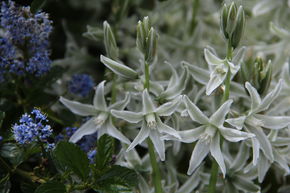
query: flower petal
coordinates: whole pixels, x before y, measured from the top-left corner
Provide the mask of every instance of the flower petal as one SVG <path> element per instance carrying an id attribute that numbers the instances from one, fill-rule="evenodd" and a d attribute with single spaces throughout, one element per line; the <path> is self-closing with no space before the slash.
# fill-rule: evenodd
<path id="1" fill-rule="evenodd" d="M 174 129 L 163 123 L 162 122 L 158 116 L 157 117 L 157 125 L 156 129 L 161 133 L 165 133 L 172 136 L 177 137 L 175 138 L 180 139 L 180 137 L 177 131 Z"/>
<path id="2" fill-rule="evenodd" d="M 193 65 L 187 62 L 183 61 L 181 63 L 187 66 L 188 66 L 189 72 L 194 79 L 195 80 L 201 84 L 206 85 L 208 82 L 210 78 L 210 73 L 206 70 L 195 65 Z"/>
<path id="3" fill-rule="evenodd" d="M 232 105 L 233 100 L 229 99 L 231 100 L 228 100 L 223 104 L 221 106 L 210 118 L 210 122 L 216 126 L 218 127 L 222 126 L 225 120 L 225 118 L 228 113 L 230 109 L 231 103 Z"/>
<path id="4" fill-rule="evenodd" d="M 137 145 L 141 143 L 148 137 L 150 132 L 150 127 L 149 129 L 146 125 L 146 123 L 143 123 L 139 133 L 138 134 L 128 148 L 127 151 L 129 151 L 135 147 Z"/>
<path id="5" fill-rule="evenodd" d="M 216 68 L 210 75 L 210 79 L 206 86 L 206 95 L 209 95 L 224 82 L 228 70 L 224 70 L 226 71 L 223 73 L 218 72 L 218 69 L 223 68 L 223 66 L 221 67 L 216 67 Z"/>
<path id="6" fill-rule="evenodd" d="M 181 78 L 176 82 L 174 86 L 170 87 L 167 87 L 167 89 L 159 95 L 159 98 L 162 99 L 171 100 L 175 98 L 176 96 L 180 95 L 185 88 L 187 83 L 188 77 L 188 68 L 186 67 L 182 67 L 183 71 L 181 75 Z"/>
<path id="7" fill-rule="evenodd" d="M 104 95 L 104 85 L 105 81 L 101 81 L 103 82 L 99 83 L 95 91 L 94 99 L 93 101 L 94 107 L 103 111 L 106 111 L 107 110 L 107 106 Z"/>
<path id="8" fill-rule="evenodd" d="M 193 129 L 181 131 L 178 131 L 178 135 L 181 137 L 180 141 L 182 141 L 184 143 L 191 143 L 199 139 L 201 134 L 203 134 L 205 130 L 206 126 L 201 126 Z M 170 136 L 166 135 L 165 137 L 162 137 L 166 140 L 178 140 L 177 138 Z"/>
<path id="9" fill-rule="evenodd" d="M 143 113 L 144 114 L 146 114 L 154 112 L 155 108 L 155 106 L 146 88 L 143 92 L 142 97 Z"/>
<path id="10" fill-rule="evenodd" d="M 92 118 L 85 123 L 70 137 L 69 142 L 75 143 L 80 140 L 83 136 L 92 134 L 96 132 L 99 128 L 100 127 L 96 125 L 94 121 L 94 118 Z"/>
<path id="11" fill-rule="evenodd" d="M 235 171 L 241 171 L 245 165 L 249 157 L 249 153 L 248 148 L 245 144 L 246 143 L 241 143 L 241 145 L 240 145 L 238 153 L 234 160 L 232 161 L 230 165 L 230 169 L 234 170 Z"/>
<path id="12" fill-rule="evenodd" d="M 191 157 L 188 170 L 187 173 L 189 175 L 191 175 L 201 163 L 208 154 L 209 152 L 209 145 L 207 141 L 199 140 L 196 144 L 192 154 Z"/>
<path id="13" fill-rule="evenodd" d="M 60 97 L 60 102 L 64 105 L 72 112 L 75 114 L 83 116 L 97 115 L 98 111 L 93 105 L 85 104 L 80 103 L 76 101 L 72 101 L 67 99 L 63 97 Z"/>
<path id="14" fill-rule="evenodd" d="M 204 51 L 204 53 L 205 59 L 208 64 L 208 65 L 212 66 L 216 66 L 221 64 L 225 61 L 221 59 L 216 56 L 212 53 L 211 52 L 210 50 L 205 48 Z"/>
<path id="15" fill-rule="evenodd" d="M 258 162 L 258 161 L 260 154 L 260 145 L 259 141 L 255 138 L 253 138 L 251 139 L 252 143 L 253 159 L 253 165 L 256 166 L 256 165 Z"/>
<path id="16" fill-rule="evenodd" d="M 193 121 L 195 121 L 201 124 L 206 124 L 210 121 L 209 120 L 197 106 L 191 102 L 189 98 L 186 96 L 185 95 L 184 99 L 186 107 L 188 111 L 187 111 Z"/>
<path id="17" fill-rule="evenodd" d="M 110 119 L 109 117 L 110 121 L 109 119 L 108 121 L 105 125 L 105 126 L 107 129 L 107 131 L 108 135 L 109 135 L 119 140 L 124 143 L 129 144 L 130 144 L 130 143 L 129 139 L 122 134 L 112 123 L 111 117 Z"/>
<path id="18" fill-rule="evenodd" d="M 149 135 L 151 140 L 152 140 L 154 146 L 156 151 L 158 154 L 162 162 L 163 161 L 165 160 L 165 147 L 164 142 L 161 138 L 160 134 L 155 130 L 151 130 Z"/>
<path id="19" fill-rule="evenodd" d="M 210 150 L 211 154 L 214 158 L 218 164 L 223 174 L 224 179 L 225 177 L 226 171 L 226 167 L 224 161 L 224 160 L 220 147 L 220 136 L 221 135 L 217 134 L 213 137 L 211 144 L 210 145 Z"/>
<path id="20" fill-rule="evenodd" d="M 251 110 L 254 111 L 261 103 L 261 99 L 256 89 L 248 82 L 247 83 L 246 81 L 245 86 L 249 93 L 251 98 Z"/>
<path id="21" fill-rule="evenodd" d="M 257 114 L 253 116 L 262 122 L 262 126 L 269 129 L 281 129 L 287 127 L 290 123 L 290 117 L 286 116 L 271 116 L 259 114 Z"/>
<path id="22" fill-rule="evenodd" d="M 138 73 L 134 70 L 123 64 L 115 61 L 102 55 L 100 57 L 101 62 L 108 68 L 118 75 L 126 78 L 133 79 L 137 78 L 138 77 Z"/>
<path id="23" fill-rule="evenodd" d="M 277 98 L 282 88 L 282 85 L 283 81 L 281 78 L 278 83 L 273 90 L 264 97 L 256 112 L 259 112 L 267 110 L 272 102 Z"/>
<path id="24" fill-rule="evenodd" d="M 259 159 L 259 164 L 257 165 L 258 169 L 258 180 L 261 184 L 262 183 L 266 174 L 269 169 L 271 164 L 268 160 L 264 155 L 265 154 L 261 153 Z"/>
<path id="25" fill-rule="evenodd" d="M 252 181 L 249 180 L 240 176 L 235 176 L 235 180 L 232 181 L 232 182 L 235 186 L 236 188 L 245 192 L 251 193 L 255 193 L 259 191 L 260 189 L 260 187 L 252 182 Z"/>
<path id="26" fill-rule="evenodd" d="M 130 93 L 126 93 L 125 98 L 121 101 L 119 101 L 109 106 L 110 111 L 112 109 L 118 110 L 122 110 L 127 106 L 130 101 L 131 95 L 130 97 Z"/>
<path id="27" fill-rule="evenodd" d="M 178 96 L 175 100 L 165 103 L 157 108 L 155 112 L 160 116 L 169 116 L 173 113 L 174 113 L 176 109 L 180 103 L 182 99 L 182 96 Z"/>
<path id="28" fill-rule="evenodd" d="M 246 116 L 240 116 L 242 117 L 232 118 L 225 120 L 225 122 L 226 122 L 233 126 L 239 130 L 241 130 L 243 128 L 245 120 L 246 120 Z"/>
<path id="29" fill-rule="evenodd" d="M 219 130 L 220 131 L 222 136 L 227 140 L 231 142 L 236 142 L 250 138 L 254 137 L 256 136 L 251 133 L 243 132 L 238 130 L 224 127 L 220 127 Z"/>
<path id="30" fill-rule="evenodd" d="M 116 117 L 120 119 L 122 119 L 131 123 L 136 123 L 140 122 L 143 118 L 143 113 L 137 112 L 125 111 L 111 110 L 111 114 Z"/>
<path id="31" fill-rule="evenodd" d="M 273 162 L 274 158 L 272 148 L 272 146 L 269 141 L 267 137 L 263 131 L 262 128 L 258 127 L 252 127 L 247 124 L 246 127 L 248 131 L 255 134 L 260 144 L 260 146 L 266 157 L 272 162 Z"/>

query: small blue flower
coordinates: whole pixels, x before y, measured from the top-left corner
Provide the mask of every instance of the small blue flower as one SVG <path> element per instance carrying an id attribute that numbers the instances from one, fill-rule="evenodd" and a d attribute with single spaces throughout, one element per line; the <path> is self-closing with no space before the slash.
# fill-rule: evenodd
<path id="1" fill-rule="evenodd" d="M 92 77 L 86 74 L 76 74 L 74 75 L 73 75 L 71 80 L 69 81 L 68 88 L 69 92 L 76 95 L 83 97 L 87 97 L 93 88 L 94 84 Z"/>
<path id="2" fill-rule="evenodd" d="M 46 147 L 45 148 L 45 149 L 47 152 L 54 149 L 55 147 L 55 143 L 47 143 Z"/>
<path id="3" fill-rule="evenodd" d="M 41 142 L 47 142 L 47 140 L 52 134 L 52 130 L 50 126 L 46 124 L 48 121 L 46 116 L 38 109 L 34 109 L 30 114 L 24 113 L 26 114 L 23 114 L 19 121 L 19 124 L 16 123 L 12 128 L 14 137 L 17 142 L 21 144 L 28 144 L 34 142 L 40 141 Z"/>
<path id="4" fill-rule="evenodd" d="M 0 13 L 0 27 L 4 29 L 3 37 L 0 38 L 0 82 L 4 82 L 6 73 L 11 73 L 19 76 L 23 76 L 27 73 L 39 77 L 47 73 L 50 69 L 51 60 L 49 58 L 50 53 L 49 48 L 49 36 L 52 30 L 52 21 L 48 19 L 48 15 L 46 13 L 40 12 L 32 14 L 29 6 L 25 7 L 17 6 L 13 1 L 9 0 L 8 2 L 3 1 L 0 5 L 1 6 Z"/>
<path id="5" fill-rule="evenodd" d="M 94 150 L 90 150 L 87 154 L 87 156 L 91 164 L 95 163 L 94 162 L 94 160 L 97 152 L 94 148 Z"/>
<path id="6" fill-rule="evenodd" d="M 78 128 L 76 127 L 66 127 L 65 129 L 66 135 L 68 138 L 71 137 Z"/>

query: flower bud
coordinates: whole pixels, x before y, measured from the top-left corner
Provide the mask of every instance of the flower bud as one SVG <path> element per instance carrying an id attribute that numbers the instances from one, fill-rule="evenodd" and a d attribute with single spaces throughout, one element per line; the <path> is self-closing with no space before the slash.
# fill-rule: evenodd
<path id="1" fill-rule="evenodd" d="M 137 38 L 136 43 L 139 50 L 144 54 L 145 62 L 149 63 L 149 64 L 153 62 L 156 57 L 157 47 L 157 43 L 158 35 L 156 31 L 151 27 L 150 22 L 148 17 L 144 17 L 143 22 L 139 21 L 137 27 Z"/>
<path id="2" fill-rule="evenodd" d="M 145 61 L 150 64 L 151 63 L 153 62 L 156 56 L 157 50 L 157 40 L 158 36 L 156 32 L 152 27 L 149 32 L 148 38 L 146 40 L 146 46 Z"/>
<path id="3" fill-rule="evenodd" d="M 254 61 L 250 58 L 249 60 L 242 64 L 241 69 L 241 74 L 242 82 L 240 83 L 250 82 L 252 86 L 254 86 L 257 90 L 260 95 L 266 94 L 268 90 L 270 85 L 272 75 L 272 71 L 271 62 L 269 61 L 268 63 L 264 63 L 263 59 L 259 57 L 257 57 Z"/>
<path id="4" fill-rule="evenodd" d="M 149 31 L 151 27 L 149 18 L 148 17 L 144 17 L 143 22 L 139 21 L 137 25 L 137 38 L 136 43 L 139 50 L 143 53 L 147 52 L 146 51 L 146 38 L 148 37 Z"/>
<path id="5" fill-rule="evenodd" d="M 118 49 L 114 35 L 108 22 L 106 20 L 103 24 L 104 34 L 104 43 L 106 51 L 108 57 L 114 60 L 116 60 L 118 57 Z"/>
<path id="6" fill-rule="evenodd" d="M 229 37 L 229 36 L 226 30 L 227 22 L 228 12 L 228 8 L 226 4 L 225 3 L 222 9 L 221 16 L 221 25 L 220 23 L 221 30 L 223 33 L 226 39 L 230 38 Z"/>
<path id="7" fill-rule="evenodd" d="M 245 22 L 245 16 L 244 11 L 242 6 L 240 6 L 238 10 L 236 22 L 236 26 L 231 38 L 231 43 L 233 48 L 236 48 L 238 45 L 240 41 L 244 30 Z"/>
<path id="8" fill-rule="evenodd" d="M 232 2 L 232 4 L 230 6 L 228 10 L 227 21 L 226 26 L 226 30 L 229 36 L 231 36 L 235 29 L 237 24 L 236 22 L 237 12 L 237 8 L 234 2 Z"/>

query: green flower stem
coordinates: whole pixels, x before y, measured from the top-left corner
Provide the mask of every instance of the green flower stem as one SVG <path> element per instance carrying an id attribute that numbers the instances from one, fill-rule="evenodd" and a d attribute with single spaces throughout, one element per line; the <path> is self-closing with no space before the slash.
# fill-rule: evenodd
<path id="1" fill-rule="evenodd" d="M 150 138 L 147 138 L 147 142 L 149 150 L 150 159 L 153 172 L 153 178 L 155 189 L 155 193 L 163 193 L 161 181 L 161 176 L 156 159 L 156 156 L 154 151 L 154 147 L 152 142 Z"/>
<path id="2" fill-rule="evenodd" d="M 216 159 L 212 159 L 212 163 L 211 174 L 209 184 L 208 193 L 215 193 L 216 191 L 216 186 L 218 175 L 219 166 L 215 160 Z M 229 64 L 228 66 L 228 70 L 224 84 L 225 84 L 225 88 L 222 100 L 222 104 L 229 99 L 230 90 L 231 74 L 231 70 Z M 232 60 L 232 56 L 233 48 L 232 48 L 230 40 L 228 40 L 227 50 L 227 54 L 226 58 L 229 62 L 230 61 Z M 223 139 L 221 136 L 220 142 L 221 144 L 223 143 Z"/>
<path id="3" fill-rule="evenodd" d="M 211 175 L 210 178 L 209 184 L 208 193 L 215 193 L 216 189 L 217 178 L 218 176 L 218 171 L 219 167 L 216 161 L 214 160 L 216 159 L 212 159 Z"/>
<path id="4" fill-rule="evenodd" d="M 230 62 L 232 60 L 233 48 L 231 44 L 230 38 L 227 43 L 227 51 L 226 60 L 227 58 Z"/>
<path id="5" fill-rule="evenodd" d="M 147 138 L 147 142 L 149 151 L 150 159 L 151 164 L 153 173 L 153 180 L 155 188 L 155 193 L 163 193 L 161 181 L 161 176 L 156 157 L 154 150 L 154 146 L 150 138 Z M 145 81 L 144 86 L 145 90 L 147 88 L 149 92 L 150 85 L 150 82 L 149 65 L 146 61 L 145 64 Z"/>
<path id="6" fill-rule="evenodd" d="M 146 61 L 145 64 L 145 79 L 144 88 L 148 88 L 147 89 L 149 93 L 150 85 L 150 81 L 149 83 L 150 79 L 149 69 L 149 65 Z"/>
<path id="7" fill-rule="evenodd" d="M 225 88 L 222 100 L 222 104 L 223 103 L 229 99 L 230 89 L 231 75 L 231 71 L 229 66 L 228 65 L 228 70 L 225 81 Z"/>

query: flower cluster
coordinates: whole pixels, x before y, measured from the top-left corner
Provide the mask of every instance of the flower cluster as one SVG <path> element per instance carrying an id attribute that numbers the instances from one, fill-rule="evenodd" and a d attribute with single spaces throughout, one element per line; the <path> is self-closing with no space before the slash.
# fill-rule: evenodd
<path id="1" fill-rule="evenodd" d="M 14 137 L 16 141 L 20 144 L 29 144 L 35 142 L 39 142 L 44 143 L 47 145 L 47 149 L 52 149 L 54 145 L 53 143 L 49 143 L 48 141 L 49 137 L 51 137 L 53 130 L 52 132 L 51 126 L 47 124 L 48 121 L 46 115 L 45 115 L 38 109 L 33 109 L 31 113 L 27 115 L 27 113 L 23 114 L 19 121 L 19 123 L 14 124 L 12 128 Z"/>
<path id="2" fill-rule="evenodd" d="M 49 20 L 47 13 L 39 12 L 35 14 L 31 13 L 29 6 L 25 7 L 17 6 L 13 1 L 9 0 L 8 2 L 2 1 L 0 13 L 0 26 L 4 31 L 0 38 L 0 52 L 1 56 L 0 63 L 0 81 L 4 81 L 5 73 L 12 73 L 16 75 L 23 75 L 26 73 L 39 77 L 43 75 L 49 71 L 51 62 L 49 58 L 50 53 L 49 48 L 49 36 L 52 30 L 52 21 Z"/>
<path id="3" fill-rule="evenodd" d="M 88 96 L 91 91 L 92 91 L 94 84 L 92 77 L 86 74 L 74 74 L 69 82 L 68 86 L 69 92 L 78 96 L 84 97 Z"/>

